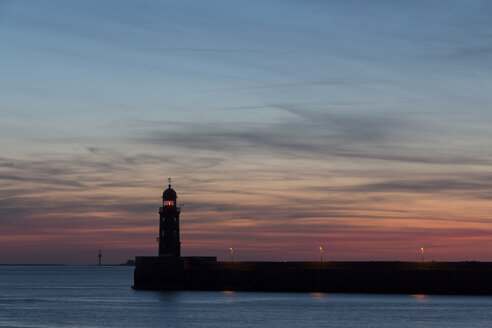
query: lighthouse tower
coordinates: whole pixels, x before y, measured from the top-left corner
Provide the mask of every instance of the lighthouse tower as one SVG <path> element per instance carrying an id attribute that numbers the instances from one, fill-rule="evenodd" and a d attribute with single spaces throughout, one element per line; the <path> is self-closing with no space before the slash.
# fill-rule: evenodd
<path id="1" fill-rule="evenodd" d="M 160 218 L 159 225 L 159 250 L 158 255 L 161 257 L 180 257 L 180 236 L 179 223 L 180 207 L 178 207 L 176 203 L 177 199 L 177 194 L 171 187 L 171 180 L 169 177 L 169 182 L 168 189 L 164 190 L 162 198 L 163 198 L 163 205 L 159 209 Z"/>

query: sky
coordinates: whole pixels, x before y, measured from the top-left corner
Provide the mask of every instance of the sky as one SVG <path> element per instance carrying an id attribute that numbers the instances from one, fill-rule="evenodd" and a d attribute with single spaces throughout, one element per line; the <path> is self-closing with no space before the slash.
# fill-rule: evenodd
<path id="1" fill-rule="evenodd" d="M 381 260 L 420 261 L 420 247 L 424 247 L 426 261 L 492 261 L 492 92 L 492 2 L 484 0 L 389 1 L 317 0 L 99 1 L 48 1 L 0 0 L 0 263 L 43 263 L 96 264 L 98 249 L 103 249 L 103 263 L 120 263 L 139 255 L 156 255 L 160 198 L 170 176 L 182 207 L 181 222 L 182 256 L 206 255 L 227 261 L 232 246 L 236 260 L 312 261 L 318 259 L 321 245 L 325 261 Z"/>

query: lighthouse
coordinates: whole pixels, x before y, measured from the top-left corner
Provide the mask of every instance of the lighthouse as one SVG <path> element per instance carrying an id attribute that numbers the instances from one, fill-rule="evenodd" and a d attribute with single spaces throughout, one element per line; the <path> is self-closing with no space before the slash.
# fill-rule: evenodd
<path id="1" fill-rule="evenodd" d="M 168 188 L 164 190 L 162 197 L 163 201 L 162 205 L 159 209 L 160 218 L 159 223 L 159 250 L 158 255 L 161 257 L 180 257 L 180 236 L 179 223 L 180 207 L 178 207 L 176 203 L 177 199 L 177 194 L 171 187 L 171 180 L 169 177 L 169 183 Z"/>

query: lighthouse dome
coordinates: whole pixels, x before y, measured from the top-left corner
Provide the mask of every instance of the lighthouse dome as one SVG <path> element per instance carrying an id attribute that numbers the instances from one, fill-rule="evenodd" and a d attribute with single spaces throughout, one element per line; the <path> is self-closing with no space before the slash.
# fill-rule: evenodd
<path id="1" fill-rule="evenodd" d="M 177 197 L 177 195 L 175 191 L 171 188 L 171 185 L 169 185 L 168 189 L 164 190 L 163 195 L 163 200 L 165 201 L 169 200 L 170 201 L 176 201 Z"/>

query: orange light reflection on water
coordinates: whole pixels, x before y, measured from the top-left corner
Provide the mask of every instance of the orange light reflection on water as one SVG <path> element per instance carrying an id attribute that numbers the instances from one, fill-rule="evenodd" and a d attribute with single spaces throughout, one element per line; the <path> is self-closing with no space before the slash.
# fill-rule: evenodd
<path id="1" fill-rule="evenodd" d="M 414 300 L 420 303 L 424 303 L 428 301 L 428 295 L 422 294 L 413 294 L 415 295 L 411 295 Z"/>

